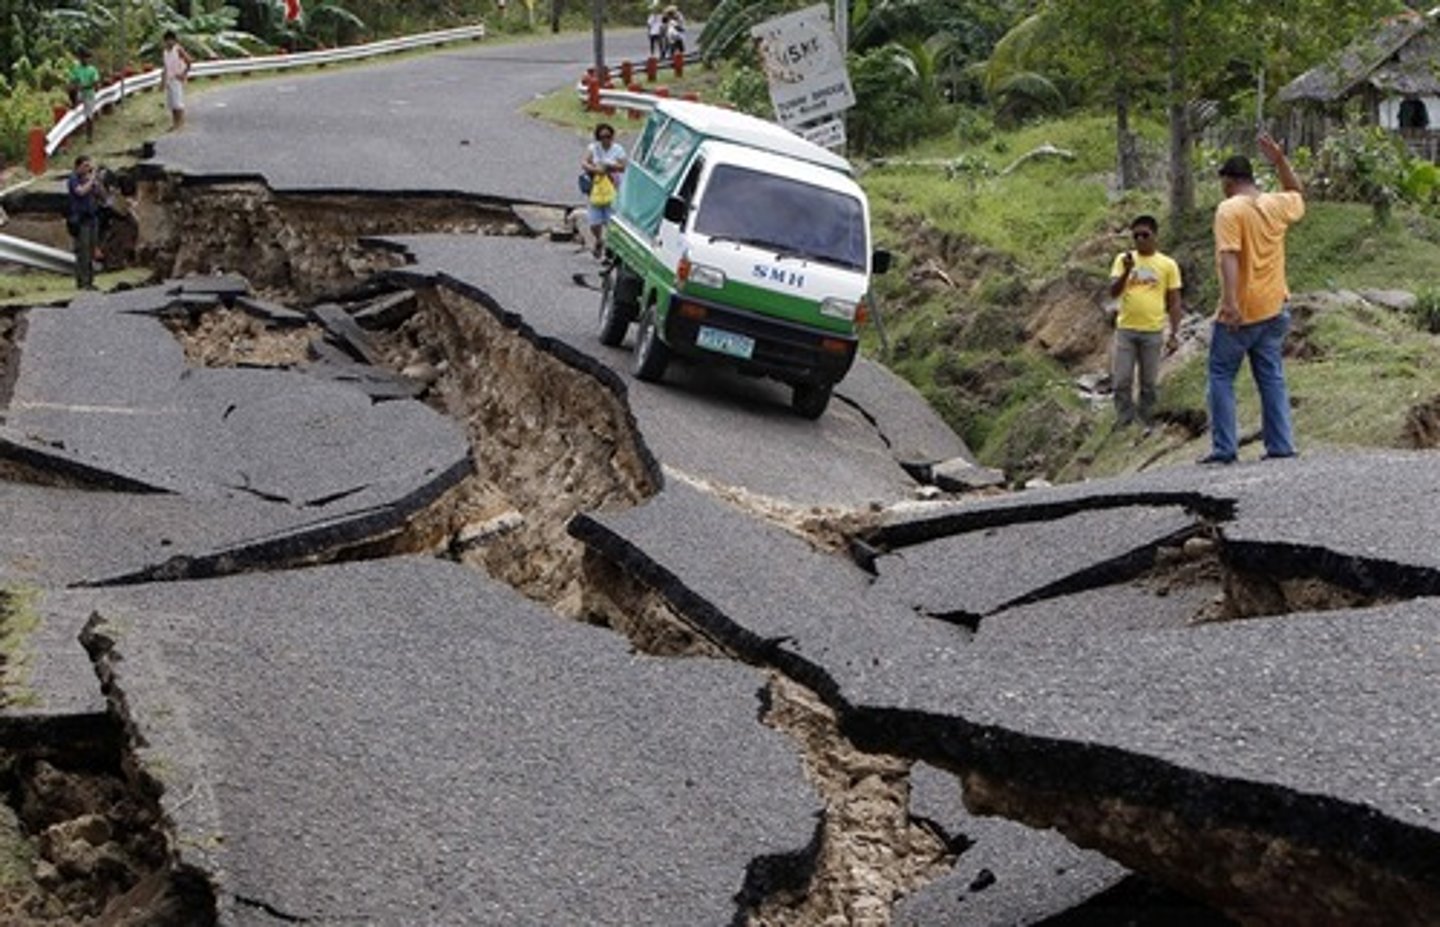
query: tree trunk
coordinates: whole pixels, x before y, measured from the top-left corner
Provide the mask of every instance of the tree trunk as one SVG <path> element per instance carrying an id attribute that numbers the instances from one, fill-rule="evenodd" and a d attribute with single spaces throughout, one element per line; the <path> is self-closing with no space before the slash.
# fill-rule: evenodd
<path id="1" fill-rule="evenodd" d="M 1194 211 L 1194 184 L 1190 166 L 1193 140 L 1189 117 L 1184 69 L 1186 55 L 1183 0 L 1170 0 L 1170 20 L 1171 56 L 1168 74 L 1170 166 L 1169 208 L 1171 224 L 1180 238 L 1187 231 Z"/>
<path id="2" fill-rule="evenodd" d="M 1136 138 L 1129 126 L 1130 95 L 1129 88 L 1125 82 L 1117 83 L 1115 103 L 1118 187 L 1121 192 L 1130 190 L 1138 185 L 1140 170 Z"/>

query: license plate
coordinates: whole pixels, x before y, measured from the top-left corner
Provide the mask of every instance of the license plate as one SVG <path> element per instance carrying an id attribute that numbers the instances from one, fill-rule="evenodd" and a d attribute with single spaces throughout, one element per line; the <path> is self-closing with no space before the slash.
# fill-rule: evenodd
<path id="1" fill-rule="evenodd" d="M 752 357 L 755 343 L 753 338 L 739 334 L 713 328 L 706 326 L 700 326 L 696 341 L 698 347 L 741 359 L 748 359 Z"/>

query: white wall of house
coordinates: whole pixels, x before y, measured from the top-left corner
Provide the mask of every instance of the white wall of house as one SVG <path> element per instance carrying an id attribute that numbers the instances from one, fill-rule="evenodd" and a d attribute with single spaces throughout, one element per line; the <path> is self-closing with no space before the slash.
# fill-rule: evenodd
<path id="1" fill-rule="evenodd" d="M 1399 130 L 1399 111 L 1404 98 L 1400 97 L 1393 97 L 1380 102 L 1378 115 L 1380 127 L 1391 130 Z M 1422 96 L 1415 98 L 1422 101 L 1425 105 L 1428 117 L 1428 128 L 1432 131 L 1440 131 L 1440 97 L 1434 96 Z"/>

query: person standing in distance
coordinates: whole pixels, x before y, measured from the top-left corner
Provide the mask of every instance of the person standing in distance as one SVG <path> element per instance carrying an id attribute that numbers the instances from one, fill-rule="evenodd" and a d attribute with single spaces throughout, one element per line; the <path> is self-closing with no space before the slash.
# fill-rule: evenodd
<path id="1" fill-rule="evenodd" d="M 77 53 L 77 61 L 70 71 L 69 76 L 72 105 L 83 105 L 86 137 L 87 141 L 93 141 L 93 130 L 96 113 L 96 93 L 101 77 L 99 70 L 91 63 L 91 55 L 88 49 L 80 49 Z"/>
<path id="2" fill-rule="evenodd" d="M 1133 382 L 1136 366 L 1139 370 L 1138 420 L 1147 431 L 1152 428 L 1162 347 L 1166 354 L 1176 351 L 1183 310 L 1181 302 L 1182 281 L 1178 263 L 1158 250 L 1158 221 L 1152 216 L 1140 215 L 1130 225 L 1135 247 L 1116 256 L 1111 269 L 1110 297 L 1120 300 L 1113 347 L 1112 376 L 1117 427 L 1133 424 L 1137 416 Z M 1162 342 L 1168 316 L 1170 335 Z"/>
<path id="3" fill-rule="evenodd" d="M 179 130 L 183 126 L 185 113 L 184 86 L 187 81 L 192 61 L 190 56 L 179 42 L 175 30 L 167 30 L 163 37 L 163 78 L 167 105 L 172 117 L 171 131 Z"/>
<path id="4" fill-rule="evenodd" d="M 1290 326 L 1285 260 L 1285 238 L 1288 227 L 1304 216 L 1305 208 L 1299 181 L 1279 144 L 1266 133 L 1258 137 L 1259 151 L 1274 167 L 1283 190 L 1277 193 L 1264 193 L 1257 187 L 1249 159 L 1238 155 L 1227 159 L 1218 171 L 1225 199 L 1217 206 L 1214 221 L 1216 259 L 1221 288 L 1219 308 L 1213 324 L 1208 364 L 1207 404 L 1210 418 L 1212 450 L 1200 463 L 1229 464 L 1235 461 L 1238 449 L 1234 382 L 1242 362 L 1248 357 L 1261 402 L 1264 459 L 1295 457 L 1288 393 L 1283 368 L 1283 345 Z"/>
<path id="5" fill-rule="evenodd" d="M 664 57 L 665 45 L 664 35 L 666 23 L 662 13 L 658 6 L 658 0 L 653 0 L 647 18 L 647 32 L 649 44 L 649 56 L 659 59 Z"/>
<path id="6" fill-rule="evenodd" d="M 94 289 L 94 255 L 98 240 L 100 202 L 104 192 L 104 187 L 90 157 L 82 154 L 75 161 L 74 169 L 67 179 L 67 226 L 73 237 L 76 285 L 80 289 Z"/>

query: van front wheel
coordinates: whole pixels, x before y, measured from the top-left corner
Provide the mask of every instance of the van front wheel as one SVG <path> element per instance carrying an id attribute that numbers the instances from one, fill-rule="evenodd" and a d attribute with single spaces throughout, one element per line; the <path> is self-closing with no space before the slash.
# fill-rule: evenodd
<path id="1" fill-rule="evenodd" d="M 813 420 L 821 417 L 828 405 L 832 394 L 832 384 L 795 384 L 792 389 L 792 396 L 791 405 L 793 410 L 802 417 Z"/>
<path id="2" fill-rule="evenodd" d="M 656 323 L 654 306 L 645 310 L 640 321 L 632 367 L 634 375 L 642 381 L 655 382 L 662 379 L 669 361 L 669 349 L 660 338 Z"/>

